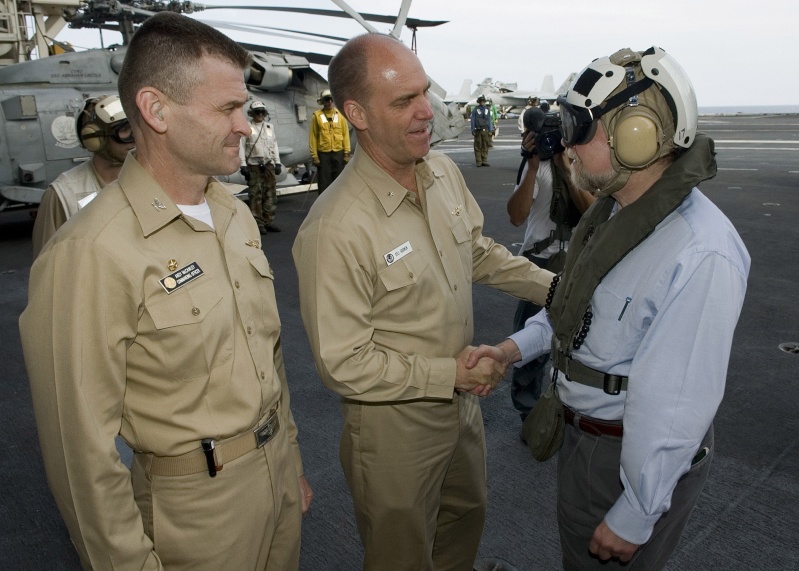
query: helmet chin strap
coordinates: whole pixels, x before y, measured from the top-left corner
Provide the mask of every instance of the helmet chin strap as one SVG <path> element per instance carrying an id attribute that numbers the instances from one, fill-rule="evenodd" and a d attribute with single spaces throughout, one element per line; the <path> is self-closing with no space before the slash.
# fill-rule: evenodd
<path id="1" fill-rule="evenodd" d="M 120 161 L 116 158 L 111 155 L 107 146 L 102 150 L 94 153 L 105 159 L 111 163 L 115 166 L 123 164 L 124 161 Z"/>
<path id="2" fill-rule="evenodd" d="M 596 196 L 601 197 L 606 197 L 611 195 L 624 187 L 628 181 L 633 171 L 625 168 L 616 171 L 616 176 L 603 188 L 596 193 Z"/>

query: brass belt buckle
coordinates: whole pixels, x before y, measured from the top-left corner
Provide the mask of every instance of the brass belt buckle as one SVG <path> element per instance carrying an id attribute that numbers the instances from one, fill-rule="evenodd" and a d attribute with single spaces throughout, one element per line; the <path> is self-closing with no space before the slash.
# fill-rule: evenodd
<path id="1" fill-rule="evenodd" d="M 258 426 L 253 430 L 258 448 L 262 447 L 271 440 L 278 431 L 280 426 L 279 423 L 279 418 L 276 411 L 273 411 L 262 425 Z"/>

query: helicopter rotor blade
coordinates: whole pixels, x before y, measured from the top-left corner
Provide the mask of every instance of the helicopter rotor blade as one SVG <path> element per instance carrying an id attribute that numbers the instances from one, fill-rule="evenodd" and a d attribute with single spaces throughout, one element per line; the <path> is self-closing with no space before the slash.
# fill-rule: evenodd
<path id="1" fill-rule="evenodd" d="M 332 0 L 332 2 L 338 6 L 351 17 L 355 20 L 370 33 L 378 33 L 378 30 L 370 24 L 362 17 L 360 13 L 351 8 L 344 0 Z"/>
<path id="2" fill-rule="evenodd" d="M 321 9 L 288 7 L 254 6 L 234 6 L 212 5 L 203 5 L 204 9 L 256 10 L 296 13 L 343 18 L 353 18 L 350 14 L 341 11 Z M 414 28 L 433 27 L 448 23 L 448 21 L 438 21 L 422 20 L 414 18 L 406 18 L 405 25 L 410 28 Z M 366 13 L 358 13 L 365 20 L 375 22 L 390 24 L 395 24 L 397 19 L 395 16 Z"/>
<path id="3" fill-rule="evenodd" d="M 252 24 L 246 24 L 233 22 L 203 19 L 197 18 L 197 20 L 205 23 L 211 26 L 245 32 L 295 39 L 303 39 L 320 43 L 339 46 L 346 42 L 349 38 L 316 33 L 290 29 Z M 320 38 L 319 40 L 304 38 L 298 38 L 294 35 L 289 34 L 308 36 L 312 38 Z M 284 35 L 278 32 L 286 32 Z"/>
<path id="4" fill-rule="evenodd" d="M 406 21 L 412 0 L 403 0 L 393 29 L 390 34 L 399 40 L 401 34 L 402 28 Z"/>

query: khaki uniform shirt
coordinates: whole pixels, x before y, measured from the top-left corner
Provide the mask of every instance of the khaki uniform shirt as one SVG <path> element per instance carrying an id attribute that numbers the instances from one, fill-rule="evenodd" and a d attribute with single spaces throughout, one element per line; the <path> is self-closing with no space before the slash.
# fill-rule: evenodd
<path id="1" fill-rule="evenodd" d="M 82 560 L 114 568 L 154 567 L 153 545 L 144 532 L 140 512 L 134 500 L 129 471 L 120 461 L 113 439 L 119 433 L 133 450 L 163 456 L 177 456 L 199 448 L 201 438 L 224 439 L 250 430 L 279 400 L 282 425 L 287 427 L 298 477 L 302 472 L 279 341 L 280 328 L 271 269 L 260 247 L 258 228 L 246 206 L 213 178 L 205 191 L 215 228 L 185 216 L 130 154 L 117 181 L 108 185 L 88 207 L 79 211 L 45 247 L 31 269 L 29 303 L 19 323 L 41 446 L 50 487 Z"/>
<path id="2" fill-rule="evenodd" d="M 60 174 L 47 189 L 38 208 L 33 230 L 33 255 L 35 259 L 52 235 L 72 216 L 76 214 L 81 207 L 80 202 L 99 192 L 104 186 L 90 159 L 82 164 Z"/>
<path id="3" fill-rule="evenodd" d="M 323 382 L 332 390 L 345 397 L 361 401 L 382 402 L 426 398 L 452 399 L 456 372 L 455 356 L 473 340 L 472 282 L 485 284 L 543 305 L 552 275 L 482 235 L 483 215 L 453 161 L 434 151 L 415 166 L 421 204 L 361 150 L 328 190 L 317 199 L 299 231 L 292 251 L 300 283 L 301 314 Z"/>

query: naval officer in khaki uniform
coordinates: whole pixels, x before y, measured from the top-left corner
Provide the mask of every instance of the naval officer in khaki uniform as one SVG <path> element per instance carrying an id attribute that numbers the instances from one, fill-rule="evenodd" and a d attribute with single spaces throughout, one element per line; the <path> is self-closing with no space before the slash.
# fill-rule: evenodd
<path id="1" fill-rule="evenodd" d="M 371 33 L 349 41 L 329 65 L 329 80 L 340 107 L 357 132 L 359 146 L 350 165 L 315 202 L 299 232 L 292 251 L 299 276 L 302 317 L 323 383 L 342 397 L 344 424 L 339 455 L 353 498 L 358 528 L 365 551 L 364 569 L 379 571 L 451 569 L 471 571 L 482 532 L 486 507 L 485 439 L 478 396 L 497 383 L 506 369 L 485 358 L 469 371 L 464 365 L 473 335 L 472 282 L 482 283 L 541 304 L 553 276 L 482 235 L 483 216 L 455 164 L 443 154 L 430 151 L 432 109 L 427 97 L 428 79 L 416 55 L 392 37 Z"/>
<path id="2" fill-rule="evenodd" d="M 248 98 L 242 74 L 250 55 L 225 36 L 200 22 L 172 13 L 161 13 L 144 22 L 129 45 L 119 82 L 121 99 L 137 140 L 137 151 L 127 157 L 119 176 L 48 243 L 31 270 L 29 303 L 19 323 L 48 483 L 85 569 L 297 570 L 301 516 L 312 494 L 303 476 L 281 352 L 272 272 L 260 246 L 258 227 L 245 204 L 212 177 L 237 171 L 240 138 L 250 133 L 242 109 Z M 122 464 L 113 443 L 118 433 L 135 452 L 131 472 Z"/>

